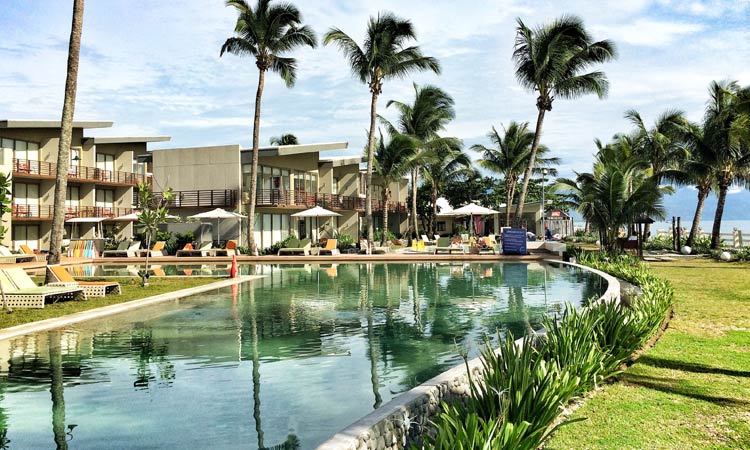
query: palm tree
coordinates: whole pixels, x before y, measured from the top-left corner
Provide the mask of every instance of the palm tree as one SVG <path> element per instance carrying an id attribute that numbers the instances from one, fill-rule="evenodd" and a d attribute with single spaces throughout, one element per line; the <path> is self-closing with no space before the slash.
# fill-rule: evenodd
<path id="1" fill-rule="evenodd" d="M 715 249 L 720 249 L 720 237 L 721 223 L 727 195 L 730 186 L 735 183 L 746 183 L 750 167 L 750 144 L 741 125 L 748 120 L 742 107 L 746 93 L 735 81 L 727 81 L 719 82 L 713 81 L 710 86 L 710 98 L 706 114 L 704 128 L 707 132 L 704 136 L 711 144 L 713 153 L 713 163 L 716 171 L 715 180 L 718 187 L 718 201 L 713 225 L 711 247 Z"/>
<path id="2" fill-rule="evenodd" d="M 50 247 L 48 259 L 48 264 L 59 264 L 63 236 L 64 232 L 65 206 L 67 191 L 67 176 L 69 172 L 69 156 L 72 138 L 72 131 L 77 89 L 77 84 L 84 6 L 84 0 L 74 0 L 71 33 L 69 43 L 64 101 L 61 120 L 61 133 L 58 150 L 54 197 L 54 206 Z"/>
<path id="3" fill-rule="evenodd" d="M 471 149 L 482 154 L 484 159 L 479 160 L 479 165 L 488 170 L 503 175 L 506 193 L 506 214 L 505 223 L 507 227 L 510 222 L 511 208 L 515 195 L 515 191 L 521 175 L 527 166 L 531 152 L 531 148 L 534 138 L 534 133 L 529 130 L 526 122 L 520 124 L 512 120 L 507 128 L 503 126 L 503 132 L 502 137 L 494 126 L 487 136 L 495 147 L 489 148 L 479 144 L 473 145 Z M 537 152 L 537 161 L 542 165 L 559 164 L 559 158 L 542 158 L 549 150 L 544 146 L 540 146 Z"/>
<path id="4" fill-rule="evenodd" d="M 381 133 L 380 137 L 376 143 L 374 159 L 376 171 L 382 180 L 382 189 L 381 196 L 383 204 L 383 228 L 382 245 L 387 246 L 388 214 L 388 205 L 390 201 L 391 195 L 390 185 L 399 181 L 416 166 L 420 163 L 420 155 L 417 151 L 418 142 L 407 135 L 398 134 L 391 136 L 390 141 L 386 143 Z"/>
<path id="5" fill-rule="evenodd" d="M 400 18 L 389 12 L 384 12 L 375 17 L 370 17 L 364 44 L 361 48 L 354 40 L 338 28 L 331 28 L 324 38 L 324 44 L 335 43 L 347 58 L 354 76 L 369 87 L 371 93 L 370 122 L 367 149 L 366 193 L 365 212 L 367 227 L 367 239 L 372 241 L 373 233 L 372 202 L 372 180 L 378 96 L 382 93 L 384 80 L 403 77 L 415 71 L 431 70 L 436 73 L 441 72 L 437 59 L 424 56 L 418 46 L 409 46 L 410 41 L 416 40 L 416 35 L 411 22 Z"/>
<path id="6" fill-rule="evenodd" d="M 287 3 L 271 4 L 271 0 L 258 0 L 254 9 L 244 0 L 228 0 L 225 5 L 234 7 L 238 14 L 233 37 L 228 38 L 221 47 L 220 56 L 227 52 L 240 56 L 253 56 L 259 72 L 259 77 L 256 95 L 253 129 L 252 164 L 249 190 L 250 194 L 250 202 L 248 210 L 248 243 L 251 254 L 258 255 L 254 234 L 254 221 L 257 190 L 257 175 L 261 105 L 266 70 L 276 72 L 285 82 L 287 87 L 291 88 L 295 84 L 297 64 L 294 58 L 282 56 L 295 49 L 306 45 L 313 48 L 317 46 L 316 36 L 312 29 L 303 25 L 300 12 L 294 5 Z"/>
<path id="7" fill-rule="evenodd" d="M 271 145 L 275 145 L 279 146 L 286 145 L 298 145 L 299 143 L 297 137 L 293 134 L 283 134 L 279 137 L 274 136 L 269 139 Z"/>
<path id="8" fill-rule="evenodd" d="M 715 170 L 715 164 L 711 143 L 706 140 L 706 134 L 711 135 L 710 130 L 707 134 L 703 128 L 696 124 L 686 124 L 683 135 L 684 144 L 689 153 L 687 160 L 681 166 L 682 176 L 678 181 L 687 184 L 693 184 L 697 190 L 697 203 L 691 229 L 685 245 L 692 247 L 696 239 L 705 201 L 712 189 L 716 175 Z"/>
<path id="9" fill-rule="evenodd" d="M 383 122 L 391 135 L 397 132 L 408 135 L 418 141 L 418 150 L 423 152 L 427 148 L 435 145 L 438 140 L 443 139 L 437 134 L 443 130 L 446 124 L 455 118 L 454 102 L 452 97 L 439 88 L 429 85 L 420 87 L 414 82 L 415 97 L 412 105 L 393 100 L 387 102 L 387 107 L 394 105 L 400 113 L 396 127 L 381 117 Z M 409 225 L 415 236 L 419 236 L 419 223 L 417 209 L 417 188 L 419 173 L 419 167 L 415 166 L 411 171 L 411 186 L 412 190 L 411 209 L 412 223 Z"/>
<path id="10" fill-rule="evenodd" d="M 608 89 L 608 82 L 604 73 L 599 71 L 581 73 L 593 65 L 603 63 L 616 57 L 615 44 L 607 40 L 595 42 L 586 30 L 580 17 L 566 15 L 549 24 L 533 29 L 528 28 L 521 19 L 517 19 L 517 32 L 513 57 L 516 68 L 516 78 L 522 86 L 538 95 L 536 103 L 538 114 L 530 158 L 524 174 L 524 182 L 521 190 L 515 215 L 521 217 L 532 171 L 535 166 L 545 113 L 552 110 L 552 103 L 555 98 L 574 99 L 593 92 L 603 99 Z"/>
<path id="11" fill-rule="evenodd" d="M 446 138 L 435 144 L 435 146 L 428 149 L 429 154 L 425 158 L 422 168 L 424 179 L 430 183 L 431 202 L 433 213 L 430 233 L 435 234 L 435 219 L 437 216 L 437 200 L 439 195 L 448 183 L 465 179 L 474 175 L 475 172 L 472 166 L 471 160 L 467 154 L 463 152 L 461 140 L 453 138 Z"/>

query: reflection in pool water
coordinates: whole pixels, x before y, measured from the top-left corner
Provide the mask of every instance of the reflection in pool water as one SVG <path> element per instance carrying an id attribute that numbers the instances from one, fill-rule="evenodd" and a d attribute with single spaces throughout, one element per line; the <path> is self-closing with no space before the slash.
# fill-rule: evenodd
<path id="1" fill-rule="evenodd" d="M 258 266 L 260 280 L 70 327 L 0 342 L 0 431 L 0 439 L 10 440 L 9 448 L 101 449 L 267 448 L 287 443 L 285 448 L 311 449 L 337 431 L 395 396 L 460 363 L 463 347 L 473 356 L 484 336 L 511 331 L 517 336 L 538 326 L 542 315 L 561 311 L 566 300 L 576 305 L 602 293 L 607 284 L 597 276 L 570 267 L 520 263 L 443 265 L 429 264 L 369 264 Z"/>

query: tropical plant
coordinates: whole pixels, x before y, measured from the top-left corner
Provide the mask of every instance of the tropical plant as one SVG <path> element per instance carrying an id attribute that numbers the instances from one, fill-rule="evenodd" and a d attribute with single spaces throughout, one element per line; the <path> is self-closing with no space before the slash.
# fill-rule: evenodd
<path id="1" fill-rule="evenodd" d="M 432 217 L 430 234 L 435 234 L 435 219 L 437 215 L 437 199 L 447 183 L 462 180 L 474 176 L 475 172 L 472 166 L 471 160 L 467 154 L 463 152 L 461 140 L 453 138 L 447 138 L 441 140 L 429 149 L 429 158 L 424 161 L 422 167 L 423 175 L 430 187 L 430 203 L 432 207 Z"/>
<path id="2" fill-rule="evenodd" d="M 415 96 L 412 105 L 393 100 L 387 102 L 387 107 L 395 106 L 399 113 L 399 118 L 395 126 L 381 117 L 388 131 L 392 135 L 396 132 L 407 135 L 418 141 L 418 151 L 424 152 L 438 144 L 442 138 L 437 134 L 443 130 L 446 124 L 455 118 L 454 102 L 452 97 L 437 87 L 428 85 L 421 87 L 414 83 Z M 419 180 L 420 166 L 415 166 L 411 171 L 411 212 L 412 222 L 409 226 L 415 236 L 419 236 L 419 228 L 417 206 L 417 185 Z"/>
<path id="3" fill-rule="evenodd" d="M 704 137 L 710 144 L 713 151 L 712 163 L 715 171 L 715 180 L 718 191 L 718 198 L 712 233 L 712 249 L 720 249 L 720 234 L 722 218 L 728 191 L 731 186 L 736 183 L 746 184 L 750 170 L 750 140 L 747 135 L 748 131 L 742 126 L 748 124 L 750 120 L 744 109 L 748 88 L 742 89 L 736 81 L 725 81 L 719 82 L 713 81 L 709 87 L 710 97 L 704 121 Z"/>
<path id="4" fill-rule="evenodd" d="M 518 123 L 512 120 L 507 127 L 502 126 L 503 131 L 502 136 L 494 126 L 487 136 L 495 147 L 490 148 L 480 144 L 473 145 L 471 149 L 481 154 L 483 159 L 479 160 L 478 164 L 482 167 L 495 173 L 502 174 L 504 178 L 506 201 L 506 216 L 505 221 L 506 227 L 510 222 L 511 208 L 520 177 L 524 170 L 528 166 L 534 135 L 528 128 L 528 123 Z M 549 150 L 546 146 L 539 146 L 537 153 L 537 162 L 541 167 L 559 163 L 559 158 L 543 158 Z M 540 168 L 535 166 L 535 172 L 539 174 Z"/>
<path id="5" fill-rule="evenodd" d="M 681 165 L 682 176 L 676 181 L 686 184 L 692 184 L 697 189 L 697 204 L 686 245 L 692 248 L 697 238 L 699 226 L 705 201 L 713 187 L 716 174 L 716 169 L 712 145 L 706 138 L 707 134 L 702 126 L 690 123 L 685 125 L 682 134 L 682 140 L 689 156 Z M 713 135 L 709 130 L 708 136 Z"/>
<path id="6" fill-rule="evenodd" d="M 536 161 L 545 113 L 552 110 L 552 104 L 555 98 L 574 99 L 587 94 L 596 93 L 601 99 L 607 94 L 608 82 L 604 73 L 599 71 L 582 73 L 591 66 L 606 62 L 616 57 L 615 44 L 607 40 L 595 42 L 585 28 L 580 18 L 566 15 L 559 18 L 551 23 L 532 29 L 526 26 L 521 19 L 517 19 L 517 31 L 513 56 L 516 78 L 523 87 L 537 94 L 536 104 L 538 113 L 535 131 L 528 163 L 524 175 L 524 183 L 520 192 L 515 217 L 522 217 L 528 186 Z"/>
<path id="7" fill-rule="evenodd" d="M 6 174 L 0 173 L 0 217 L 12 211 L 12 191 L 11 193 L 12 181 L 11 174 Z M 9 230 L 4 226 L 4 220 L 0 226 L 0 242 L 4 239 L 5 234 Z"/>
<path id="8" fill-rule="evenodd" d="M 269 141 L 271 145 L 279 145 L 277 146 L 286 145 L 298 145 L 299 143 L 297 137 L 293 134 L 283 134 L 280 136 L 275 136 L 271 137 Z"/>
<path id="9" fill-rule="evenodd" d="M 414 168 L 418 166 L 423 158 L 417 151 L 418 142 L 407 135 L 393 134 L 387 143 L 381 133 L 379 138 L 376 142 L 374 160 L 376 170 L 381 179 L 382 184 L 381 197 L 383 205 L 383 229 L 388 231 L 388 206 L 392 193 L 390 187 L 393 183 L 397 183 Z M 382 245 L 387 246 L 385 233 L 382 238 Z"/>
<path id="10" fill-rule="evenodd" d="M 324 38 L 324 45 L 335 43 L 347 58 L 354 76 L 368 86 L 371 94 L 370 121 L 367 149 L 365 216 L 366 221 L 367 239 L 372 240 L 374 231 L 372 211 L 372 176 L 374 168 L 374 155 L 377 109 L 377 101 L 385 80 L 404 77 L 412 72 L 430 70 L 439 74 L 440 68 L 438 62 L 435 58 L 424 56 L 418 46 L 407 45 L 417 38 L 411 22 L 400 18 L 389 12 L 385 12 L 370 18 L 364 43 L 362 48 L 349 36 L 338 28 L 331 28 Z"/>
<path id="11" fill-rule="evenodd" d="M 167 204 L 175 198 L 171 188 L 166 189 L 159 197 L 153 195 L 151 185 L 147 184 L 139 184 L 137 198 L 140 211 L 138 215 L 138 220 L 135 225 L 146 237 L 146 248 L 150 250 L 152 239 L 159 231 L 158 225 L 166 222 L 168 214 Z M 148 285 L 149 271 L 149 252 L 147 252 L 144 264 L 144 269 L 139 272 L 142 282 L 141 284 L 143 288 Z"/>
<path id="12" fill-rule="evenodd" d="M 649 162 L 653 176 L 659 185 L 665 177 L 669 178 L 672 170 L 677 169 L 680 163 L 686 159 L 688 154 L 684 146 L 680 145 L 684 127 L 687 123 L 682 111 L 670 109 L 662 113 L 651 128 L 647 128 L 640 114 L 635 110 L 630 110 L 625 113 L 625 118 L 631 122 L 636 128 L 634 136 L 636 148 L 636 154 Z"/>
<path id="13" fill-rule="evenodd" d="M 234 7 L 238 14 L 233 37 L 228 38 L 222 46 L 219 54 L 230 53 L 240 56 L 253 56 L 259 72 L 258 86 L 256 91 L 253 133 L 251 171 L 250 177 L 248 217 L 254 217 L 257 192 L 257 176 L 261 106 L 266 71 L 271 71 L 279 74 L 289 88 L 293 86 L 296 80 L 297 63 L 295 59 L 284 55 L 302 46 L 316 47 L 317 43 L 315 33 L 309 27 L 302 25 L 302 16 L 298 9 L 290 3 L 271 4 L 271 0 L 258 0 L 254 9 L 244 0 L 228 0 L 225 5 Z M 252 254 L 257 256 L 258 252 L 255 241 L 254 222 L 251 218 L 248 222 L 248 245 Z"/>
<path id="14" fill-rule="evenodd" d="M 53 216 L 48 260 L 48 264 L 59 264 L 64 233 L 65 211 L 65 204 L 67 193 L 67 178 L 69 171 L 69 157 L 72 138 L 72 131 L 76 97 L 84 5 L 84 0 L 74 0 L 71 31 L 68 50 L 67 68 L 64 97 L 61 121 L 61 128 L 56 167 Z M 48 272 L 46 282 L 54 281 Z"/>

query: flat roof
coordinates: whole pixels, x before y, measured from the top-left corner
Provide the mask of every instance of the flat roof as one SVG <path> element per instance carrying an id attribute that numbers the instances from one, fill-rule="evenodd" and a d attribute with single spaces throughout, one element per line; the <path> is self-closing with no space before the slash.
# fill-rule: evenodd
<path id="1" fill-rule="evenodd" d="M 318 161 L 320 166 L 334 167 L 338 167 L 350 165 L 359 165 L 360 163 L 366 161 L 364 157 L 341 156 L 343 157 L 330 157 L 322 158 Z"/>
<path id="2" fill-rule="evenodd" d="M 348 142 L 334 142 L 330 143 L 306 144 L 270 146 L 259 148 L 259 156 L 263 157 L 274 156 L 281 156 L 294 155 L 326 151 L 343 150 L 348 148 Z M 252 149 L 242 149 L 243 152 L 247 152 L 252 151 Z"/>
<path id="3" fill-rule="evenodd" d="M 162 142 L 166 142 L 171 140 L 171 136 L 153 136 L 149 137 L 84 137 L 83 139 L 86 141 L 91 141 L 95 144 L 110 144 L 133 143 Z"/>
<path id="4" fill-rule="evenodd" d="M 61 121 L 49 120 L 18 120 L 6 119 L 4 120 L 0 120 L 0 128 L 61 128 Z M 109 121 L 73 121 L 73 128 L 107 128 L 112 127 L 113 122 Z"/>
<path id="5" fill-rule="evenodd" d="M 236 144 L 229 144 L 225 145 L 203 146 L 188 147 L 172 148 L 150 149 L 147 150 L 152 153 L 157 152 L 171 151 L 194 150 L 205 150 L 209 151 L 216 150 L 240 150 L 240 145 Z"/>

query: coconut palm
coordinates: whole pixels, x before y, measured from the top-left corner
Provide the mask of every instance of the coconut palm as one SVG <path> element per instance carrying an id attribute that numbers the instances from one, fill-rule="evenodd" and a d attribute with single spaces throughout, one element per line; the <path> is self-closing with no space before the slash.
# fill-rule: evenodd
<path id="1" fill-rule="evenodd" d="M 376 143 L 374 159 L 376 171 L 382 180 L 382 190 L 381 195 L 383 206 L 383 230 L 382 245 L 387 246 L 388 214 L 388 206 L 391 196 L 390 185 L 399 181 L 416 166 L 420 163 L 420 155 L 417 150 L 419 142 L 407 135 L 397 134 L 391 136 L 389 142 L 385 141 L 381 133 Z"/>
<path id="2" fill-rule="evenodd" d="M 746 183 L 750 168 L 750 143 L 742 126 L 746 122 L 747 118 L 743 108 L 743 103 L 747 90 L 741 88 L 736 81 L 725 81 L 719 82 L 713 81 L 710 86 L 710 98 L 706 113 L 704 127 L 705 133 L 704 138 L 710 142 L 713 154 L 713 162 L 715 170 L 715 179 L 718 189 L 718 201 L 713 225 L 711 247 L 715 249 L 720 249 L 720 237 L 721 223 L 728 190 L 735 183 Z"/>
<path id="3" fill-rule="evenodd" d="M 65 204 L 67 192 L 67 178 L 69 171 L 69 155 L 72 138 L 72 131 L 77 89 L 77 84 L 84 6 L 84 0 L 74 0 L 71 32 L 69 44 L 64 100 L 61 121 L 61 133 L 59 142 L 57 159 L 54 198 L 54 207 L 48 264 L 59 264 L 64 229 L 65 213 Z M 48 278 L 47 282 L 54 281 Z"/>
<path id="4" fill-rule="evenodd" d="M 452 137 L 451 139 L 444 139 L 438 142 L 432 147 L 428 149 L 429 155 L 426 156 L 422 166 L 423 175 L 425 179 L 430 185 L 430 199 L 433 210 L 430 234 L 435 234 L 435 222 L 434 220 L 437 216 L 437 201 L 438 197 L 448 183 L 463 180 L 474 175 L 475 172 L 472 166 L 471 160 L 467 154 L 463 152 L 461 141 Z"/>
<path id="5" fill-rule="evenodd" d="M 584 173 L 574 172 L 576 176 L 574 179 L 568 178 L 557 178 L 551 189 L 554 192 L 564 193 L 567 199 L 567 204 L 571 206 L 581 214 L 585 221 L 584 229 L 586 233 L 590 232 L 590 223 L 588 219 L 592 213 L 590 209 L 592 205 L 586 195 L 591 191 L 591 184 L 595 178 L 592 173 Z"/>
<path id="6" fill-rule="evenodd" d="M 705 201 L 712 189 L 716 174 L 714 156 L 711 144 L 706 138 L 706 134 L 711 136 L 712 132 L 706 133 L 703 127 L 696 124 L 687 124 L 684 128 L 682 140 L 690 156 L 681 165 L 681 176 L 675 181 L 695 186 L 697 193 L 697 204 L 686 245 L 692 247 L 696 239 Z"/>
<path id="7" fill-rule="evenodd" d="M 277 146 L 286 145 L 298 145 L 299 143 L 297 137 L 293 134 L 283 134 L 280 136 L 275 136 L 271 137 L 269 141 L 271 145 L 279 145 Z"/>
<path id="8" fill-rule="evenodd" d="M 650 129 L 646 126 L 640 114 L 635 110 L 630 110 L 625 113 L 625 118 L 637 127 L 634 136 L 636 148 L 636 152 L 650 163 L 653 177 L 659 184 L 665 176 L 669 176 L 669 171 L 676 168 L 688 156 L 685 147 L 681 145 L 682 132 L 687 122 L 682 111 L 670 109 L 661 114 Z"/>
<path id="9" fill-rule="evenodd" d="M 516 216 L 521 217 L 532 172 L 535 165 L 545 113 L 552 110 L 552 104 L 555 98 L 574 99 L 593 92 L 601 99 L 607 94 L 608 82 L 604 73 L 599 71 L 584 73 L 589 67 L 611 60 L 616 57 L 615 44 L 607 40 L 595 42 L 585 28 L 580 17 L 565 15 L 549 24 L 532 29 L 526 26 L 521 19 L 517 19 L 518 24 L 513 57 L 516 69 L 516 78 L 523 87 L 537 94 L 536 104 L 538 113 L 531 153 L 524 175 L 524 182 L 520 193 L 516 210 Z"/>
<path id="10" fill-rule="evenodd" d="M 400 18 L 389 12 L 385 12 L 370 18 L 364 43 L 362 48 L 349 36 L 338 28 L 331 28 L 324 38 L 324 45 L 335 43 L 348 60 L 353 75 L 363 83 L 368 85 L 371 94 L 370 121 L 367 149 L 366 191 L 365 212 L 367 227 L 367 239 L 372 241 L 373 233 L 372 202 L 372 177 L 374 162 L 374 151 L 377 110 L 377 102 L 385 80 L 404 77 L 412 72 L 430 70 L 439 74 L 440 68 L 437 59 L 424 56 L 418 46 L 409 46 L 410 42 L 416 40 L 416 35 L 411 22 Z"/>
<path id="11" fill-rule="evenodd" d="M 414 83 L 415 96 L 412 105 L 390 99 L 386 107 L 395 106 L 399 113 L 399 118 L 395 126 L 381 117 L 381 120 L 390 134 L 399 133 L 408 135 L 418 141 L 418 150 L 423 151 L 442 138 L 437 134 L 443 130 L 446 124 L 455 118 L 454 102 L 452 97 L 437 87 L 428 85 L 421 87 Z M 419 223 L 417 209 L 417 187 L 419 175 L 419 167 L 415 166 L 411 171 L 411 213 L 412 221 L 409 225 L 415 236 L 419 236 Z"/>
<path id="12" fill-rule="evenodd" d="M 302 17 L 299 11 L 294 5 L 287 3 L 271 4 L 271 0 L 258 0 L 254 9 L 244 0 L 228 0 L 225 5 L 234 7 L 238 14 L 233 37 L 228 38 L 221 48 L 220 55 L 231 53 L 240 56 L 252 56 L 259 71 L 258 87 L 256 92 L 253 131 L 252 156 L 250 183 L 248 187 L 250 194 L 250 202 L 248 210 L 248 244 L 252 254 L 257 255 L 257 248 L 254 237 L 254 220 L 257 189 L 257 175 L 261 105 L 266 71 L 271 71 L 279 74 L 290 89 L 296 81 L 297 64 L 295 59 L 284 55 L 301 46 L 317 47 L 316 35 L 309 27 L 302 25 Z"/>
<path id="13" fill-rule="evenodd" d="M 512 120 L 506 129 L 504 125 L 502 136 L 494 126 L 487 136 L 495 147 L 489 148 L 479 144 L 473 145 L 470 149 L 482 154 L 483 159 L 478 162 L 480 166 L 490 171 L 503 175 L 506 194 L 506 214 L 505 223 L 507 227 L 510 222 L 511 207 L 520 177 L 526 167 L 531 153 L 531 148 L 534 138 L 534 133 L 529 130 L 526 122 L 520 124 Z M 559 163 L 559 158 L 542 158 L 549 150 L 544 146 L 540 146 L 537 152 L 537 161 L 541 167 Z M 535 167 L 535 171 L 539 172 L 539 167 Z"/>

